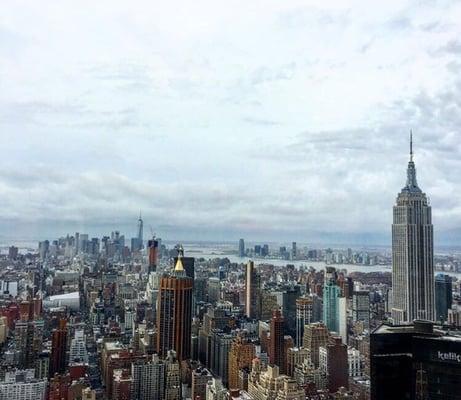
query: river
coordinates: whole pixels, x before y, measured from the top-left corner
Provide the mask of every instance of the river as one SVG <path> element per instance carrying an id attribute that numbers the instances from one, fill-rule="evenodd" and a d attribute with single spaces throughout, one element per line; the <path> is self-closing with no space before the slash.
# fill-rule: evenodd
<path id="1" fill-rule="evenodd" d="M 205 259 L 222 258 L 226 257 L 233 263 L 246 263 L 250 260 L 254 261 L 256 265 L 261 264 L 271 264 L 277 266 L 286 266 L 287 264 L 291 264 L 298 268 L 302 266 L 307 267 L 312 267 L 317 270 L 325 268 L 327 264 L 322 261 L 293 260 L 284 260 L 276 258 L 258 258 L 240 257 L 234 254 L 229 254 L 228 252 L 215 249 L 206 248 L 202 249 L 195 246 L 189 246 L 185 245 L 184 248 L 186 255 L 192 256 L 197 258 L 201 257 Z M 373 265 L 351 264 L 331 264 L 330 266 L 334 267 L 337 269 L 344 269 L 350 272 L 392 272 L 392 268 L 391 265 Z M 435 274 L 442 273 L 461 279 L 461 273 L 449 271 L 435 271 Z"/>

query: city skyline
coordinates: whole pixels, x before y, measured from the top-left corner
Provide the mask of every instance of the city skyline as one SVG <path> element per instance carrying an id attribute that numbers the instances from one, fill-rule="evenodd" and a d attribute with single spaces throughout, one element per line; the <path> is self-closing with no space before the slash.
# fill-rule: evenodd
<path id="1" fill-rule="evenodd" d="M 382 3 L 362 0 L 168 1 L 81 0 L 73 2 L 3 0 L 0 21 L 0 275 L 0 400 L 461 400 L 461 134 L 461 0 L 390 0 Z"/>
<path id="2" fill-rule="evenodd" d="M 133 231 L 133 220 L 142 208 L 146 227 L 151 225 L 160 236 L 194 240 L 263 240 L 371 244 L 390 244 L 390 209 L 401 181 L 408 133 L 413 128 L 418 163 L 425 166 L 419 176 L 434 205 L 435 244 L 453 244 L 461 239 L 461 195 L 457 188 L 461 168 L 458 126 L 460 82 L 457 73 L 459 68 L 461 4 L 447 1 L 428 3 L 392 1 L 369 8 L 365 2 L 268 2 L 264 8 L 242 3 L 220 8 L 206 2 L 192 6 L 177 4 L 138 9 L 110 2 L 71 8 L 32 2 L 26 9 L 7 0 L 0 22 L 0 79 L 2 83 L 0 123 L 4 148 L 0 169 L 0 236 L 42 238 L 78 231 L 97 235 L 112 230 Z"/>

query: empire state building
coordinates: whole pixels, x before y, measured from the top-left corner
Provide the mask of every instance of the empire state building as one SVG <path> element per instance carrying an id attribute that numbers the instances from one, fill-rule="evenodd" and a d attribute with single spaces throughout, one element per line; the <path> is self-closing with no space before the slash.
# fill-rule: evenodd
<path id="1" fill-rule="evenodd" d="M 410 159 L 407 170 L 407 181 L 405 186 L 398 195 L 393 211 L 392 240 L 392 275 L 393 297 L 392 318 L 395 324 L 402 324 L 409 323 L 416 319 L 435 321 L 434 292 L 433 229 L 431 211 L 428 199 L 417 185 L 415 164 L 413 158 L 412 138 L 410 135 Z"/>

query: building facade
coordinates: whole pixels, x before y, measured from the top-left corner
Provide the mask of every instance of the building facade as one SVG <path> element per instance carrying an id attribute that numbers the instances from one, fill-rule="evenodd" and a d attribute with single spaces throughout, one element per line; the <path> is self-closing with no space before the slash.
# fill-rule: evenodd
<path id="1" fill-rule="evenodd" d="M 383 325 L 371 334 L 370 350 L 371 366 L 371 400 L 403 399 L 416 400 L 422 399 L 439 400 L 461 400 L 461 337 L 434 328 L 432 323 L 427 321 L 416 321 L 411 325 L 406 324 L 398 326 Z"/>

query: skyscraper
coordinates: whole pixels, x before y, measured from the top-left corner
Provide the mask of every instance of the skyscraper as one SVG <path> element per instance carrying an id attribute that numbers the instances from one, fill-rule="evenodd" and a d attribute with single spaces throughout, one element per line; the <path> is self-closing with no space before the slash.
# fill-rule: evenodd
<path id="1" fill-rule="evenodd" d="M 315 323 L 306 325 L 304 333 L 303 343 L 303 347 L 309 349 L 312 363 L 313 363 L 315 367 L 319 367 L 319 348 L 326 345 L 329 340 L 329 333 L 327 327 L 322 323 Z"/>
<path id="2" fill-rule="evenodd" d="M 169 276 L 161 277 L 158 298 L 157 321 L 157 352 L 162 356 L 166 356 L 169 350 L 174 350 L 179 361 L 190 359 L 191 340 L 192 302 L 193 280 L 187 276 L 182 261 L 182 255 L 180 252 L 173 273 Z"/>
<path id="3" fill-rule="evenodd" d="M 229 379 L 229 389 L 241 389 L 239 378 L 239 370 L 246 368 L 250 368 L 252 361 L 255 357 L 255 346 L 248 337 L 244 331 L 240 331 L 234 340 L 231 345 L 231 348 L 229 352 L 229 366 L 228 364 L 229 371 L 228 375 Z"/>
<path id="4" fill-rule="evenodd" d="M 259 315 L 260 279 L 259 275 L 256 270 L 253 261 L 249 261 L 246 266 L 245 281 L 245 315 L 250 318 L 257 319 Z"/>
<path id="5" fill-rule="evenodd" d="M 244 240 L 242 237 L 239 241 L 239 257 L 244 257 L 245 255 L 245 247 Z"/>
<path id="6" fill-rule="evenodd" d="M 151 272 L 156 271 L 158 260 L 159 243 L 158 239 L 154 236 L 153 235 L 152 239 L 148 240 L 148 272 Z"/>
<path id="7" fill-rule="evenodd" d="M 68 333 L 67 328 L 67 320 L 61 319 L 59 322 L 59 328 L 52 331 L 52 346 L 51 351 L 50 370 L 50 374 L 51 378 L 55 373 L 64 373 L 66 366 L 66 360 L 67 338 Z"/>
<path id="8" fill-rule="evenodd" d="M 141 214 L 141 211 L 139 217 L 138 222 L 137 237 L 141 250 L 143 246 L 143 222 Z"/>
<path id="9" fill-rule="evenodd" d="M 452 281 L 450 275 L 441 274 L 437 274 L 435 281 L 435 297 L 436 319 L 439 320 L 446 321 L 448 316 L 448 310 L 452 305 Z"/>
<path id="10" fill-rule="evenodd" d="M 301 294 L 299 285 L 293 285 L 292 287 L 288 288 L 283 292 L 282 297 L 282 305 L 283 303 L 282 312 L 285 319 L 285 328 L 286 334 L 290 335 L 294 337 L 296 333 L 296 301 L 300 296 Z"/>
<path id="11" fill-rule="evenodd" d="M 339 303 L 340 289 L 335 280 L 335 269 L 332 267 L 327 267 L 326 272 L 325 279 L 325 283 L 323 293 L 323 318 L 325 323 L 327 327 L 330 331 L 339 332 Z"/>
<path id="12" fill-rule="evenodd" d="M 361 290 L 363 291 L 354 291 L 352 298 L 352 307 L 353 321 L 355 322 L 359 321 L 363 321 L 365 328 L 369 328 L 370 316 L 370 302 L 369 291 Z"/>
<path id="13" fill-rule="evenodd" d="M 313 322 L 313 301 L 312 297 L 301 297 L 296 300 L 296 347 L 301 347 L 304 333 L 304 326 Z"/>
<path id="14" fill-rule="evenodd" d="M 281 310 L 274 310 L 273 315 L 270 322 L 270 333 L 269 356 L 269 360 L 272 365 L 277 365 L 282 373 L 285 373 L 285 367 L 286 361 L 284 341 L 284 327 L 285 323 L 284 318 L 280 311 Z"/>
<path id="15" fill-rule="evenodd" d="M 410 159 L 407 170 L 407 181 L 405 186 L 398 195 L 393 211 L 392 240 L 392 270 L 393 304 L 391 315 L 395 324 L 408 323 L 416 319 L 435 320 L 433 247 L 433 228 L 431 216 L 431 209 L 427 197 L 418 186 L 416 178 L 416 171 L 413 156 L 412 139 L 410 136 Z"/>
<path id="16" fill-rule="evenodd" d="M 321 358 L 321 368 L 326 372 L 328 384 L 328 388 L 331 393 L 335 393 L 340 387 L 348 388 L 348 358 L 347 345 L 342 343 L 342 338 L 338 336 L 330 337 L 329 343 L 324 347 L 320 347 Z"/>

